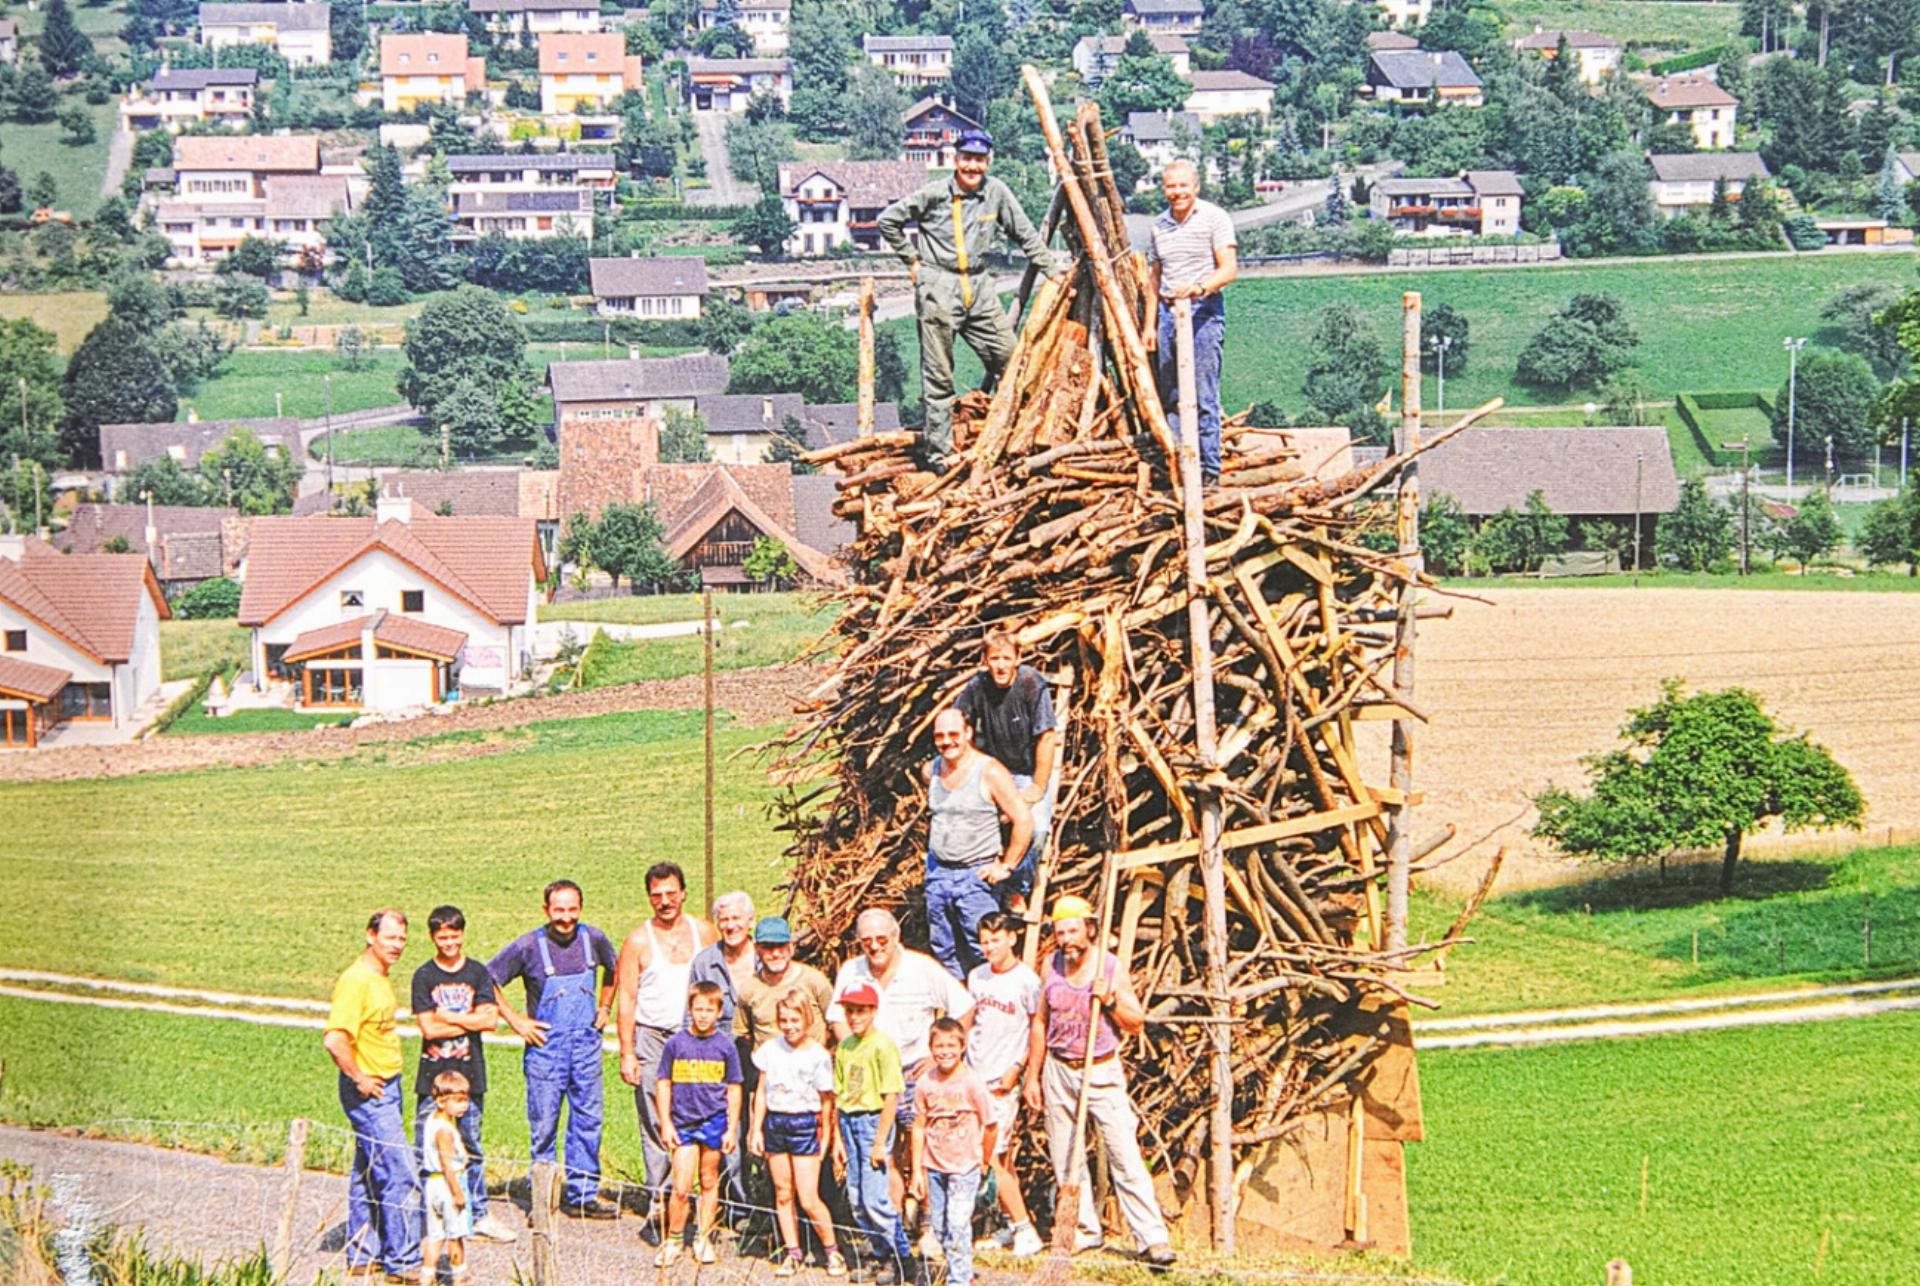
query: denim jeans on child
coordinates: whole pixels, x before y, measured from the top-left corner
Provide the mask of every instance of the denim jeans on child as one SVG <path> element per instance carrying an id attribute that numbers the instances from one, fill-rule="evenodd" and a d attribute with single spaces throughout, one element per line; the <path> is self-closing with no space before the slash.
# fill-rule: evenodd
<path id="1" fill-rule="evenodd" d="M 842 1138 L 847 1154 L 846 1196 L 861 1230 L 866 1235 L 876 1258 L 883 1263 L 891 1257 L 903 1266 L 910 1260 L 911 1252 L 904 1229 L 890 1199 L 888 1181 L 889 1167 L 876 1168 L 871 1164 L 880 1118 L 879 1112 L 841 1113 L 839 1120 Z"/>
<path id="2" fill-rule="evenodd" d="M 947 1286 L 968 1286 L 972 1279 L 972 1218 L 983 1173 L 978 1167 L 964 1172 L 950 1173 L 930 1170 L 927 1175 L 930 1225 L 936 1232 L 945 1249 Z"/>

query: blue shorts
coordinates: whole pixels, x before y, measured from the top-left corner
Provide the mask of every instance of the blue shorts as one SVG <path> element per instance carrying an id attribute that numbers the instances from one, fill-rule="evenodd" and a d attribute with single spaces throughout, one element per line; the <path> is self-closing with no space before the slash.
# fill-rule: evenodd
<path id="1" fill-rule="evenodd" d="M 718 1114 L 690 1124 L 674 1123 L 681 1146 L 696 1144 L 703 1148 L 716 1151 L 721 1150 L 726 1131 L 726 1117 Z"/>
<path id="2" fill-rule="evenodd" d="M 770 1112 L 765 1115 L 763 1126 L 763 1139 L 766 1153 L 802 1156 L 815 1156 L 820 1154 L 819 1139 L 820 1120 L 817 1113 L 788 1113 Z"/>

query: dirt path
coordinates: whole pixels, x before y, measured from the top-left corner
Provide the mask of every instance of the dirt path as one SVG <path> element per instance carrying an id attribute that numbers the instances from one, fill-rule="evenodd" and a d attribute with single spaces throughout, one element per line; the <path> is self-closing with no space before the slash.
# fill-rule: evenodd
<path id="1" fill-rule="evenodd" d="M 54 748 L 30 754 L 0 755 L 0 781 L 47 781 L 266 765 L 289 760 L 341 759 L 370 744 L 410 741 L 454 732 L 501 730 L 549 720 L 578 718 L 623 711 L 700 709 L 703 701 L 701 677 L 697 676 L 457 707 L 444 713 L 356 728 L 326 728 L 303 732 L 192 736 L 162 736 L 130 745 Z M 719 672 L 716 676 L 716 703 L 746 727 L 774 724 L 790 715 L 794 699 L 815 677 L 809 668 L 797 665 Z M 469 743 L 445 748 L 449 755 L 496 753 L 498 748 Z"/>
<path id="2" fill-rule="evenodd" d="M 122 126 L 116 128 L 110 139 L 106 166 L 100 193 L 101 198 L 120 195 L 121 185 L 130 165 L 135 140 L 133 134 Z"/>

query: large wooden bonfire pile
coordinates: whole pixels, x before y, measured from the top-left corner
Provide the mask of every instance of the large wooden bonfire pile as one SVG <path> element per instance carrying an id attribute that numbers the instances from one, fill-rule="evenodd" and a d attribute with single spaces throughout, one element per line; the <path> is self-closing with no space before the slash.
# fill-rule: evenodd
<path id="1" fill-rule="evenodd" d="M 1304 479 L 1290 436 L 1229 423 L 1224 482 L 1204 498 L 1205 604 L 1218 735 L 1211 773 L 1197 731 L 1182 504 L 1172 437 L 1152 386 L 1136 319 L 1147 316 L 1144 267 L 1129 250 L 1094 108 L 1086 106 L 1063 134 L 1040 102 L 1068 184 L 1061 231 L 1078 264 L 1062 288 L 1044 282 L 1025 308 L 1016 356 L 993 398 L 962 399 L 955 422 L 963 447 L 957 467 L 938 477 L 918 467 L 906 433 L 869 434 L 812 456 L 841 471 L 839 509 L 858 529 L 848 555 L 857 573 L 830 639 L 832 669 L 777 752 L 776 774 L 790 783 L 791 910 L 814 955 L 843 959 L 860 909 L 892 905 L 917 935 L 928 824 L 923 779 L 933 718 L 981 668 L 983 630 L 996 623 L 1017 629 L 1027 661 L 1054 679 L 1066 740 L 1052 848 L 1036 901 L 1072 891 L 1113 910 L 1111 938 L 1152 1018 L 1126 1058 L 1149 1161 L 1182 1200 L 1195 1191 L 1207 1150 L 1215 1006 L 1223 978 L 1231 1013 L 1233 1145 L 1242 1159 L 1310 1113 L 1342 1100 L 1382 1047 L 1379 1002 L 1398 998 L 1411 951 L 1385 951 L 1378 888 L 1391 808 L 1405 797 L 1363 778 L 1353 724 L 1406 712 L 1392 700 L 1389 670 L 1408 563 L 1363 541 L 1395 527 L 1390 488 L 1402 460 L 1328 479 Z M 1202 809 L 1217 808 L 1225 860 L 1227 956 L 1211 980 L 1203 944 Z"/>

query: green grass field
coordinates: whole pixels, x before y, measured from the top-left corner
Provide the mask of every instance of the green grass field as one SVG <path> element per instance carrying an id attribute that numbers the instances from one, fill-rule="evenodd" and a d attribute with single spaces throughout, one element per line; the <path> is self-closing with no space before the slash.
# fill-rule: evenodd
<path id="1" fill-rule="evenodd" d="M 835 606 L 813 595 L 794 593 L 715 595 L 715 666 L 721 670 L 784 664 L 819 639 L 833 619 Z M 601 637 L 586 662 L 582 685 L 591 688 L 648 680 L 680 677 L 700 672 L 704 663 L 703 644 L 698 635 L 627 641 Z M 701 596 L 684 594 L 620 598 L 546 605 L 540 609 L 540 620 L 580 622 L 576 635 L 583 644 L 593 639 L 597 623 L 650 624 L 701 619 Z"/>
<path id="2" fill-rule="evenodd" d="M 280 708 L 265 708 L 241 710 L 225 717 L 213 717 L 206 714 L 203 707 L 196 706 L 177 719 L 166 731 L 166 735 L 233 735 L 272 732 L 307 731 L 315 727 L 343 725 L 351 720 L 338 715 L 321 715 Z"/>
<path id="3" fill-rule="evenodd" d="M 1528 34 L 1537 26 L 1553 29 L 1586 29 L 1613 37 L 1634 46 L 1702 48 L 1721 43 L 1738 32 L 1739 6 L 1731 2 L 1701 3 L 1682 0 L 1505 0 L 1495 7 L 1510 35 Z"/>
<path id="4" fill-rule="evenodd" d="M 432 456 L 438 449 L 418 427 L 409 425 L 392 425 L 340 431 L 315 438 L 309 449 L 308 455 L 315 459 L 327 459 L 331 441 L 332 459 L 340 465 L 411 465 L 419 463 L 424 456 Z"/>
<path id="5" fill-rule="evenodd" d="M 1909 592 L 1920 590 L 1920 580 L 1902 574 L 1887 572 L 1861 572 L 1846 577 L 1817 569 L 1807 575 L 1785 572 L 1756 572 L 1749 576 L 1682 573 L 1670 571 L 1641 573 L 1641 587 L 1812 592 L 1830 591 L 1853 592 Z M 1521 589 L 1592 588 L 1634 589 L 1634 577 L 1624 574 L 1548 579 L 1505 576 L 1481 578 L 1451 578 L 1442 583 L 1469 592 Z M 1764 551 L 1755 550 L 1756 559 L 1764 557 Z"/>
<path id="6" fill-rule="evenodd" d="M 96 291 L 71 291 L 67 292 L 28 294 L 0 294 L 0 320 L 27 319 L 56 334 L 59 352 L 70 353 L 93 327 L 106 318 L 107 309 L 105 292 Z M 0 148 L 0 160 L 9 154 Z"/>
<path id="7" fill-rule="evenodd" d="M 399 349 L 378 349 L 362 359 L 358 371 L 351 371 L 329 350 L 292 350 L 278 351 L 238 351 L 228 355 L 219 373 L 182 400 L 177 417 L 185 420 L 189 407 L 206 420 L 274 416 L 278 392 L 285 416 L 319 418 L 327 407 L 322 375 L 330 375 L 332 411 L 337 414 L 394 405 L 403 401 L 395 386 L 395 377 L 405 362 Z"/>
<path id="8" fill-rule="evenodd" d="M 55 207 L 81 219 L 92 214 L 99 202 L 107 166 L 109 142 L 116 123 L 117 103 L 88 105 L 82 95 L 72 94 L 61 96 L 60 110 L 78 104 L 94 119 L 95 141 L 77 146 L 65 142 L 66 131 L 57 121 L 35 124 L 8 122 L 0 156 L 26 186 L 41 172 L 52 174 L 58 186 L 58 200 Z"/>
<path id="9" fill-rule="evenodd" d="M 160 623 L 164 681 L 198 677 L 217 667 L 228 671 L 248 664 L 249 633 L 230 620 L 175 620 Z"/>

